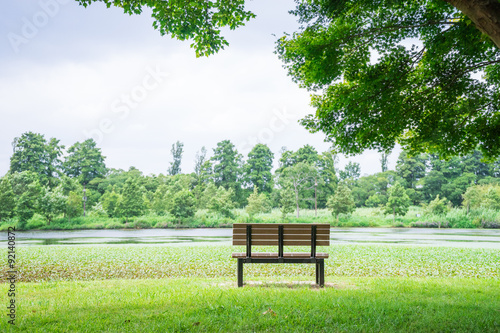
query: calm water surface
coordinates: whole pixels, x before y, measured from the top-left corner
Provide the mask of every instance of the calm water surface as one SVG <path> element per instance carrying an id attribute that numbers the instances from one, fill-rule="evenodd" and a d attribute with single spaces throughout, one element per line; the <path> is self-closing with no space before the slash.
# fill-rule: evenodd
<path id="1" fill-rule="evenodd" d="M 152 245 L 168 245 L 175 246 L 205 244 L 230 245 L 232 229 L 147 229 L 145 230 L 88 230 L 66 231 L 38 231 L 16 232 L 16 246 L 63 245 L 67 246 L 76 245 L 87 245 L 91 246 L 100 245 L 129 244 Z M 339 229 L 333 228 L 331 234 L 332 244 L 392 244 L 430 246 L 444 246 L 478 248 L 491 248 L 500 249 L 500 230 L 484 229 L 433 229 L 387 228 L 345 228 Z M 0 245 L 6 247 L 7 232 L 1 232 Z"/>

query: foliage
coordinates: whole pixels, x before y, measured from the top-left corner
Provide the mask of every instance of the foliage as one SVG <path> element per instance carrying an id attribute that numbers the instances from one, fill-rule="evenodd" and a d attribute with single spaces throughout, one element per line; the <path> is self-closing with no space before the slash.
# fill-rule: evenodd
<path id="1" fill-rule="evenodd" d="M 301 200 L 310 199 L 307 191 L 312 189 L 318 176 L 318 170 L 310 164 L 306 162 L 299 162 L 289 167 L 285 167 L 277 176 L 279 185 L 283 188 L 289 188 L 293 189 L 295 196 L 295 200 L 297 217 L 299 217 L 299 201 Z"/>
<path id="2" fill-rule="evenodd" d="M 76 216 L 81 216 L 83 212 L 83 203 L 82 196 L 73 191 L 70 191 L 67 200 L 66 215 L 71 222 L 71 218 L 78 217 Z"/>
<path id="3" fill-rule="evenodd" d="M 301 24 L 299 32 L 280 38 L 277 43 L 277 52 L 293 80 L 308 89 L 321 92 L 312 96 L 312 104 L 316 111 L 301 121 L 304 126 L 312 132 L 322 131 L 341 153 L 350 154 L 360 153 L 366 149 L 391 150 L 397 141 L 413 152 L 435 152 L 445 157 L 472 152 L 477 146 L 488 157 L 500 156 L 500 140 L 498 135 L 500 124 L 499 104 L 500 98 L 500 45 L 485 37 L 476 26 L 484 26 L 483 21 L 492 22 L 499 12 L 497 4 L 495 13 L 478 17 L 471 15 L 479 13 L 477 2 L 471 5 L 456 1 L 337 1 L 300 1 L 292 13 L 298 17 Z M 449 3 L 466 5 L 466 15 Z M 488 36 L 498 41 L 498 30 Z M 473 75 L 483 70 L 482 79 Z M 378 57 L 373 62 L 372 52 Z"/>
<path id="4" fill-rule="evenodd" d="M 389 190 L 388 194 L 389 196 L 385 208 L 385 214 L 393 214 L 393 221 L 395 221 L 396 215 L 400 215 L 404 216 L 408 211 L 408 209 L 411 203 L 410 199 L 406 193 L 402 185 L 397 181 Z"/>
<path id="5" fill-rule="evenodd" d="M 181 190 L 174 195 L 172 200 L 172 204 L 169 209 L 170 213 L 177 218 L 187 218 L 191 217 L 195 215 L 196 202 L 192 193 L 186 190 Z"/>
<path id="6" fill-rule="evenodd" d="M 67 201 L 67 197 L 64 196 L 59 188 L 55 191 L 51 191 L 46 188 L 42 188 L 41 194 L 39 202 L 39 213 L 47 219 L 48 225 L 56 217 L 65 212 L 66 208 Z"/>
<path id="7" fill-rule="evenodd" d="M 10 173 L 19 173 L 25 171 L 30 171 L 38 175 L 41 185 L 45 185 L 52 188 L 57 185 L 57 177 L 60 173 L 61 165 L 59 158 L 62 154 L 63 146 L 59 145 L 59 140 L 52 137 L 48 143 L 42 134 L 27 132 L 22 134 L 20 138 L 15 138 L 12 144 L 14 152 L 10 160 Z"/>
<path id="8" fill-rule="evenodd" d="M 353 212 L 355 208 L 354 197 L 353 199 L 352 193 L 348 186 L 344 182 L 339 183 L 335 194 L 328 199 L 327 206 L 332 212 L 332 215 L 338 219 L 340 213 L 345 214 L 349 214 Z"/>
<path id="9" fill-rule="evenodd" d="M 233 193 L 232 189 L 227 190 L 220 186 L 217 190 L 214 196 L 210 198 L 207 204 L 207 208 L 212 212 L 218 213 L 225 217 L 231 218 L 235 217 L 232 211 L 234 208 L 234 202 L 232 201 Z"/>
<path id="10" fill-rule="evenodd" d="M 481 207 L 485 208 L 496 209 L 500 209 L 500 185 L 494 184 L 487 185 L 477 185 L 469 187 L 463 195 L 463 204 L 468 210 Z"/>
<path id="11" fill-rule="evenodd" d="M 168 169 L 168 174 L 171 175 L 176 175 L 181 173 L 181 169 L 180 166 L 182 158 L 184 144 L 179 141 L 178 141 L 174 144 L 172 144 L 171 153 L 173 158 L 173 162 L 170 163 L 170 167 Z"/>
<path id="12" fill-rule="evenodd" d="M 268 200 L 265 194 L 263 193 L 258 194 L 258 188 L 254 186 L 254 190 L 253 192 L 247 199 L 248 203 L 246 207 L 246 211 L 249 215 L 250 219 L 253 220 L 254 216 L 257 214 L 265 212 L 270 210 Z"/>
<path id="13" fill-rule="evenodd" d="M 106 212 L 109 217 L 114 217 L 118 216 L 118 212 L 117 211 L 119 204 L 122 200 L 122 196 L 114 191 L 110 192 L 105 192 L 101 199 L 102 207 Z"/>
<path id="14" fill-rule="evenodd" d="M 218 143 L 216 148 L 213 150 L 214 154 L 211 160 L 213 163 L 213 179 L 216 186 L 218 187 L 222 186 L 227 190 L 231 189 L 238 203 L 241 199 L 241 185 L 242 163 L 242 155 L 238 153 L 233 143 L 227 139 Z"/>
<path id="15" fill-rule="evenodd" d="M 428 213 L 440 216 L 445 215 L 449 210 L 448 200 L 445 198 L 440 199 L 438 194 L 435 199 L 429 203 L 429 204 L 426 208 L 426 209 Z"/>
<path id="16" fill-rule="evenodd" d="M 256 144 L 248 154 L 248 158 L 244 166 L 245 177 L 247 185 L 251 187 L 257 188 L 259 192 L 271 193 L 273 188 L 272 177 L 272 173 L 271 173 L 274 155 L 267 145 L 263 144 Z"/>
<path id="17" fill-rule="evenodd" d="M 63 164 L 64 169 L 67 176 L 78 179 L 79 183 L 86 185 L 95 178 L 104 177 L 107 171 L 104 161 L 105 157 L 101 155 L 101 149 L 96 147 L 96 142 L 92 139 L 88 139 L 81 143 L 77 142 L 68 149 L 68 153 Z"/>
<path id="18" fill-rule="evenodd" d="M 9 177 L 5 176 L 0 179 L 0 221 L 4 220 L 9 219 L 14 216 L 14 211 L 16 204 L 14 193 L 12 189 L 12 185 Z"/>
<path id="19" fill-rule="evenodd" d="M 122 200 L 119 201 L 118 206 L 116 211 L 118 215 L 128 218 L 136 216 L 140 216 L 144 211 L 145 207 L 144 200 L 142 194 L 143 192 L 139 186 L 137 180 L 133 178 L 129 178 L 126 182 L 122 195 Z"/>

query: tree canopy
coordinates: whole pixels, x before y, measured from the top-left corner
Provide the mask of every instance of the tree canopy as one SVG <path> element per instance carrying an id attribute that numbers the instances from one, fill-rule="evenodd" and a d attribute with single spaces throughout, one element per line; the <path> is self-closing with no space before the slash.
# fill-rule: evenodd
<path id="1" fill-rule="evenodd" d="M 303 119 L 302 124 L 312 132 L 323 132 L 341 153 L 356 154 L 368 149 L 389 150 L 398 142 L 412 152 L 435 152 L 445 157 L 472 152 L 477 146 L 487 158 L 500 155 L 500 45 L 493 42 L 498 36 L 490 35 L 491 39 L 484 36 L 471 17 L 478 14 L 469 9 L 468 16 L 452 5 L 461 6 L 455 1 L 427 0 L 394 1 L 390 0 L 340 1 L 312 0 L 298 2 L 297 9 L 292 12 L 302 24 L 301 30 L 291 35 L 282 37 L 277 44 L 277 52 L 294 81 L 314 92 L 311 103 L 317 112 Z M 490 14 L 498 22 L 500 3 L 495 1 L 482 1 L 493 5 Z M 479 1 L 469 1 L 467 6 L 479 10 L 482 5 Z"/>

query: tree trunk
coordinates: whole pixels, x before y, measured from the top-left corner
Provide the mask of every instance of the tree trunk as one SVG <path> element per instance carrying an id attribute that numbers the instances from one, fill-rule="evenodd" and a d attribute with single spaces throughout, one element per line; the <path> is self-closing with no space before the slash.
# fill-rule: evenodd
<path id="1" fill-rule="evenodd" d="M 500 47 L 500 2 L 497 0 L 444 0 L 459 10 L 469 18 L 481 32 L 488 36 L 499 49 Z"/>

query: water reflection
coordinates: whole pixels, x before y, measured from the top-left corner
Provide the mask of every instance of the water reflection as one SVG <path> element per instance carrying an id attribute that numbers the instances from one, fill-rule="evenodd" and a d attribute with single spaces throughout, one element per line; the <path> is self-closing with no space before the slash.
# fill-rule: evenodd
<path id="1" fill-rule="evenodd" d="M 121 245 L 125 244 L 150 245 L 185 245 L 210 244 L 227 245 L 231 244 L 232 229 L 147 229 L 143 230 L 88 230 L 66 231 L 38 231 L 16 232 L 16 242 L 18 246 L 62 245 L 66 246 L 77 245 L 93 246 L 98 245 Z M 333 228 L 331 234 L 332 244 L 387 244 L 468 247 L 479 248 L 493 248 L 500 249 L 500 230 L 482 229 L 421 229 L 399 228 Z M 0 240 L 0 246 L 7 246 L 6 233 L 2 233 Z"/>

